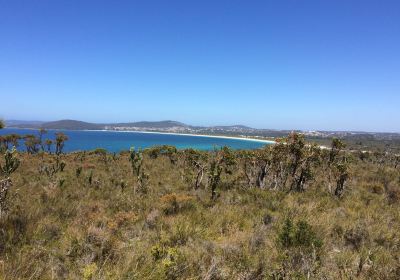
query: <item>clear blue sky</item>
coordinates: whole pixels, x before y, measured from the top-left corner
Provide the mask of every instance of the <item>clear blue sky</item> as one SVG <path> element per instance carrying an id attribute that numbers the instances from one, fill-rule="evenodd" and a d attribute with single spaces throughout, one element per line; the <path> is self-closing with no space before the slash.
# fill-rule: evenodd
<path id="1" fill-rule="evenodd" d="M 388 131 L 400 132 L 400 1 L 336 0 L 292 0 L 237 1 L 233 0 L 129 1 L 42 0 L 38 1 L 0 0 L 0 117 L 7 119 L 39 120 L 76 119 L 95 122 L 110 122 L 171 119 L 197 125 L 242 124 L 260 128 Z"/>

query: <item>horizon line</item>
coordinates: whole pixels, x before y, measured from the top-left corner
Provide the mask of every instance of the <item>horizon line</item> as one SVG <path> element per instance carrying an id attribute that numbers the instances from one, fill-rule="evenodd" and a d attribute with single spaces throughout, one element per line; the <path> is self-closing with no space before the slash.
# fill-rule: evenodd
<path id="1" fill-rule="evenodd" d="M 251 126 L 243 124 L 219 125 L 196 125 L 188 124 L 185 122 L 175 120 L 167 119 L 168 120 L 148 121 L 144 120 L 138 121 L 131 121 L 109 122 L 92 122 L 68 118 L 49 121 L 35 120 L 23 120 L 14 118 L 12 119 L 7 119 L 3 118 L 7 129 L 7 122 L 14 121 L 21 122 L 21 124 L 25 124 L 22 122 L 41 123 L 49 123 L 63 121 L 73 121 L 99 125 L 107 125 L 125 123 L 154 122 L 152 123 L 165 122 L 174 122 L 193 127 L 202 127 L 206 128 L 221 127 L 227 127 L 242 126 L 246 127 L 250 129 L 258 130 L 262 130 L 279 131 L 277 132 L 286 131 L 314 132 L 332 132 L 332 133 L 336 132 L 357 133 L 364 133 L 371 134 L 375 133 L 386 134 L 400 134 L 400 131 L 377 131 L 355 130 L 340 130 L 318 129 L 286 129 L 264 128 L 255 128 Z"/>

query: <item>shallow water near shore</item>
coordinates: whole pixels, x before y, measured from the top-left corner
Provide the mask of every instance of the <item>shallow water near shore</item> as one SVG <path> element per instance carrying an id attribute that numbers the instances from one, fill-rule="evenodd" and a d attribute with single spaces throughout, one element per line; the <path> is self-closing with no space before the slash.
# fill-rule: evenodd
<path id="1" fill-rule="evenodd" d="M 67 152 L 92 150 L 98 148 L 103 148 L 111 152 L 119 152 L 125 150 L 129 150 L 130 147 L 141 148 L 146 148 L 159 145 L 171 145 L 180 149 L 191 148 L 201 150 L 212 150 L 220 147 L 227 146 L 233 149 L 255 149 L 260 148 L 271 143 L 256 140 L 228 138 L 225 137 L 184 135 L 161 133 L 131 132 L 105 131 L 89 131 L 67 130 L 48 130 L 43 139 L 54 139 L 57 132 L 63 132 L 70 138 L 65 144 L 64 152 Z M 13 133 L 21 135 L 33 134 L 38 136 L 38 130 L 6 128 L 0 131 L 0 135 L 12 134 Z M 22 140 L 18 149 L 24 152 L 25 148 Z"/>

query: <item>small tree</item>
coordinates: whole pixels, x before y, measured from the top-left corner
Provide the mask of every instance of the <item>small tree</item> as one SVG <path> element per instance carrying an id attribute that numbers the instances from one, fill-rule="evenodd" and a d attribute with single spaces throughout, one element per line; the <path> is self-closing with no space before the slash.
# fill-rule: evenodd
<path id="1" fill-rule="evenodd" d="M 5 125 L 3 120 L 0 120 L 0 129 L 2 129 L 6 126 Z"/>
<path id="2" fill-rule="evenodd" d="M 304 157 L 305 150 L 304 149 L 306 145 L 304 135 L 292 132 L 288 137 L 287 140 L 288 154 L 290 158 L 290 162 L 289 166 L 292 178 L 293 177 L 294 177 L 298 169 L 299 168 Z"/>
<path id="3" fill-rule="evenodd" d="M 209 182 L 211 189 L 211 199 L 213 200 L 215 199 L 217 194 L 216 191 L 217 188 L 220 182 L 220 179 L 223 168 L 222 167 L 220 160 L 213 158 L 210 164 L 209 173 Z"/>
<path id="4" fill-rule="evenodd" d="M 34 135 L 30 135 L 32 134 L 24 136 L 26 149 L 27 149 L 27 152 L 33 154 L 38 152 L 40 148 L 40 140 Z"/>
<path id="5" fill-rule="evenodd" d="M 63 151 L 64 146 L 66 141 L 68 140 L 68 136 L 61 132 L 57 133 L 56 134 L 56 151 L 55 151 L 57 155 L 60 155 Z"/>
<path id="6" fill-rule="evenodd" d="M 5 135 L 0 139 L 1 143 L 0 142 L 1 148 L 1 150 L 7 150 L 13 147 L 18 147 L 19 145 L 19 140 L 23 138 L 20 135 L 16 134 L 8 134 L 10 135 Z"/>
<path id="7" fill-rule="evenodd" d="M 43 135 L 47 133 L 47 132 L 44 128 L 40 128 L 39 131 L 39 139 L 42 152 L 43 151 L 45 151 L 45 143 L 43 139 Z"/>
<path id="8" fill-rule="evenodd" d="M 346 181 L 349 179 L 349 167 L 347 162 L 345 161 L 347 160 L 343 160 L 343 162 L 337 163 L 334 168 L 335 168 L 336 185 L 335 192 L 334 192 L 337 197 L 341 197 L 343 194 L 345 186 Z"/>
<path id="9" fill-rule="evenodd" d="M 289 170 L 288 147 L 286 144 L 286 139 L 276 139 L 276 144 L 272 145 L 271 150 L 271 166 L 272 180 L 271 189 L 284 189 L 286 184 L 287 179 L 289 175 Z"/>
<path id="10" fill-rule="evenodd" d="M 193 184 L 194 189 L 198 189 L 201 185 L 203 179 L 204 173 L 207 167 L 207 154 L 203 152 L 197 150 L 191 149 L 187 149 L 182 152 L 183 160 L 183 168 L 185 175 L 185 177 L 191 186 Z"/>
<path id="11" fill-rule="evenodd" d="M 3 152 L 8 149 L 9 145 L 9 143 L 7 135 L 3 136 L 0 136 L 0 143 L 1 147 L 0 148 L 1 148 L 1 152 Z"/>
<path id="12" fill-rule="evenodd" d="M 232 168 L 236 163 L 236 158 L 232 150 L 225 146 L 219 151 L 215 151 L 213 156 L 211 158 L 209 170 L 208 175 L 209 183 L 211 190 L 211 198 L 212 200 L 216 199 L 217 195 L 216 189 L 219 185 L 221 180 L 221 176 L 223 171 L 227 174 L 232 174 Z"/>
<path id="13" fill-rule="evenodd" d="M 9 135 L 8 136 L 9 140 L 14 147 L 18 147 L 19 145 L 19 140 L 23 139 L 22 138 L 20 135 L 16 134 L 11 134 Z"/>
<path id="14" fill-rule="evenodd" d="M 304 191 L 306 183 L 313 179 L 316 166 L 320 163 L 320 159 L 321 149 L 317 145 L 313 144 L 314 145 L 309 145 L 303 148 L 304 150 L 302 154 L 302 159 L 298 162 L 300 163 L 297 171 L 294 176 L 293 180 L 292 189 L 298 191 Z"/>
<path id="15" fill-rule="evenodd" d="M 339 154 L 346 146 L 346 144 L 342 141 L 340 139 L 334 138 L 332 140 L 331 149 L 329 155 L 329 164 L 335 163 L 334 162 Z"/>
<path id="16" fill-rule="evenodd" d="M 348 180 L 350 176 L 348 160 L 346 154 L 342 150 L 347 146 L 341 140 L 334 138 L 331 145 L 331 149 L 329 153 L 328 167 L 329 171 L 329 186 L 331 193 L 332 191 L 331 186 L 331 182 L 334 181 L 335 187 L 334 193 L 337 197 L 341 197 L 344 193 L 345 185 Z"/>
<path id="17" fill-rule="evenodd" d="M 51 147 L 53 143 L 53 141 L 49 139 L 46 139 L 45 142 L 46 148 L 47 146 L 47 152 L 50 153 L 51 153 Z"/>
<path id="18" fill-rule="evenodd" d="M 275 189 L 279 187 L 282 189 L 289 187 L 290 190 L 299 191 L 303 191 L 307 182 L 314 178 L 314 170 L 320 159 L 320 148 L 315 145 L 311 145 L 306 143 L 304 135 L 298 133 L 292 132 L 287 138 L 279 139 L 276 144 L 271 147 L 271 156 L 270 160 L 273 183 L 273 188 Z"/>
<path id="19" fill-rule="evenodd" d="M 264 188 L 267 177 L 269 174 L 271 166 L 271 156 L 270 149 L 267 147 L 262 149 L 251 151 L 245 150 L 239 152 L 238 156 L 242 159 L 243 163 L 243 169 L 247 182 L 248 187 L 253 187 L 255 186 L 259 188 Z"/>

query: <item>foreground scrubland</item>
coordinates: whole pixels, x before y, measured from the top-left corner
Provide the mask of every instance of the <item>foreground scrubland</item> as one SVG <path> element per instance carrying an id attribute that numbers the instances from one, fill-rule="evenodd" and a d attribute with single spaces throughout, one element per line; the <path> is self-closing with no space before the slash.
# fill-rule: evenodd
<path id="1" fill-rule="evenodd" d="M 232 151 L 226 148 L 210 152 L 200 152 L 192 150 L 178 151 L 172 147 L 158 147 L 148 150 L 110 154 L 100 149 L 90 152 L 63 153 L 51 154 L 37 150 L 29 153 L 7 152 L 1 160 L 3 189 L 1 194 L 0 239 L 0 279 L 400 279 L 400 187 L 399 158 L 391 154 L 378 153 L 346 152 L 342 142 L 335 140 L 331 149 L 322 150 L 305 142 L 301 135 L 293 134 L 276 145 L 255 151 Z"/>

